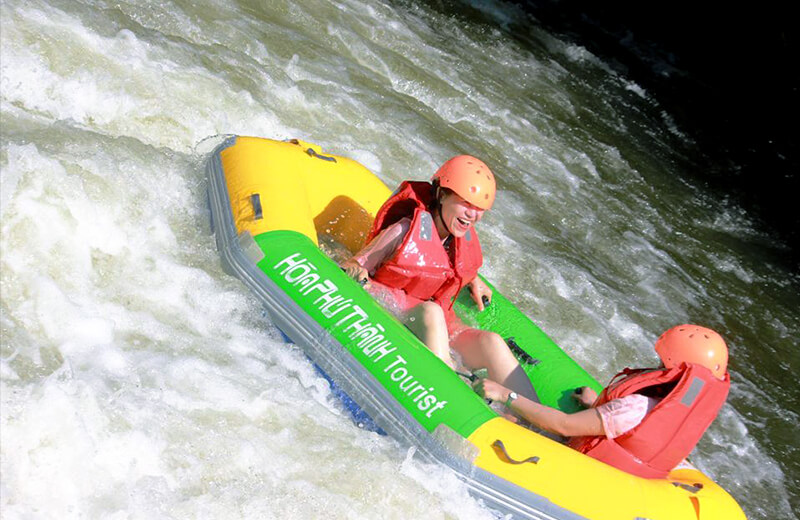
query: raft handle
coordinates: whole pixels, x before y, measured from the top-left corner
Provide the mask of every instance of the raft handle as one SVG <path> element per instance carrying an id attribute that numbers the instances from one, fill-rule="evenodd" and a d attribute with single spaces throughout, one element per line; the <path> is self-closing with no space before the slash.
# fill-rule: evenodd
<path id="1" fill-rule="evenodd" d="M 307 147 L 306 152 L 309 156 L 318 158 L 319 159 L 327 161 L 337 163 L 336 158 L 332 156 L 328 156 L 317 153 L 313 148 L 308 148 Z"/>
<path id="2" fill-rule="evenodd" d="M 529 354 L 522 349 L 516 342 L 514 337 L 510 337 L 505 340 L 510 350 L 516 355 L 520 357 L 522 361 L 531 366 L 535 366 L 542 362 L 541 360 L 534 358 Z"/>
<path id="3" fill-rule="evenodd" d="M 263 218 L 263 214 L 262 207 L 260 199 L 260 194 L 257 193 L 250 196 L 250 200 L 253 207 L 254 213 L 254 220 L 259 220 Z"/>
<path id="4" fill-rule="evenodd" d="M 315 145 L 306 142 L 295 138 L 291 139 L 288 139 L 284 141 L 296 145 L 303 147 L 306 147 L 305 152 L 310 156 L 327 161 L 337 163 L 336 157 L 323 155 L 317 151 L 314 147 Z"/>
<path id="5" fill-rule="evenodd" d="M 692 493 L 696 493 L 704 488 L 702 483 L 696 483 L 692 485 L 676 482 L 672 482 L 673 485 L 681 488 Z"/>
<path id="6" fill-rule="evenodd" d="M 541 458 L 537 456 L 529 457 L 523 460 L 518 461 L 510 457 L 502 441 L 498 439 L 494 441 L 491 446 L 502 460 L 509 463 L 516 465 L 527 463 L 537 464 Z"/>

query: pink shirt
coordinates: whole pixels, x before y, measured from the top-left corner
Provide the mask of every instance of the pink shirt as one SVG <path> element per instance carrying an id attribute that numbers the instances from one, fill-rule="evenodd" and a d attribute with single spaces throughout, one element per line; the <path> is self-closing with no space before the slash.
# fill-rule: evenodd
<path id="1" fill-rule="evenodd" d="M 624 397 L 612 400 L 596 408 L 600 416 L 604 431 L 609 439 L 615 438 L 629 431 L 638 425 L 644 418 L 658 403 L 659 399 L 654 398 L 635 393 Z"/>
<path id="2" fill-rule="evenodd" d="M 402 244 L 402 242 L 410 227 L 411 223 L 411 218 L 403 218 L 381 231 L 377 236 L 358 253 L 353 258 L 359 265 L 368 271 L 370 276 L 373 276 L 380 266 L 392 257 Z"/>

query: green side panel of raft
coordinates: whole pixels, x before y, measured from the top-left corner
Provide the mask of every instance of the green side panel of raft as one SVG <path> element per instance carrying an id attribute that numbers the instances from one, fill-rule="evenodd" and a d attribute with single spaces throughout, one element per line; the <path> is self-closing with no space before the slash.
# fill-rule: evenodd
<path id="1" fill-rule="evenodd" d="M 305 235 L 290 231 L 272 231 L 255 237 L 255 241 L 265 256 L 258 264 L 259 268 L 285 292 L 314 320 L 324 328 L 389 391 L 426 430 L 432 431 L 440 424 L 445 424 L 466 438 L 479 426 L 496 415 L 460 378 L 434 356 L 412 333 L 385 310 L 359 285 L 346 276 L 336 264 L 316 247 Z M 542 403 L 568 412 L 579 410 L 571 394 L 576 387 L 587 385 L 599 391 L 601 386 L 496 289 L 493 288 L 493 302 L 484 312 L 478 312 L 467 291 L 463 291 L 456 304 L 456 312 L 468 324 L 496 332 L 504 338 L 512 338 L 532 358 L 538 361 L 534 364 L 526 363 L 523 356 L 521 363 L 533 382 Z"/>
<path id="2" fill-rule="evenodd" d="M 524 314 L 520 311 L 496 289 L 486 282 L 493 290 L 492 302 L 483 312 L 479 312 L 468 291 L 462 291 L 456 303 L 456 311 L 465 323 L 486 330 L 492 330 L 505 339 L 513 338 L 517 345 L 537 362 L 527 363 L 523 357 L 519 360 L 531 379 L 542 403 L 566 412 L 577 412 L 580 408 L 571 395 L 578 386 L 589 386 L 599 392 L 603 387 L 573 360 Z"/>
<path id="3" fill-rule="evenodd" d="M 445 424 L 464 437 L 468 437 L 478 426 L 497 415 L 456 374 L 434 356 L 407 328 L 401 324 L 382 307 L 359 285 L 351 279 L 305 235 L 290 231 L 273 231 L 257 235 L 255 241 L 265 256 L 257 266 L 288 295 L 314 320 L 324 328 L 368 370 L 426 430 L 432 431 L 440 424 Z"/>

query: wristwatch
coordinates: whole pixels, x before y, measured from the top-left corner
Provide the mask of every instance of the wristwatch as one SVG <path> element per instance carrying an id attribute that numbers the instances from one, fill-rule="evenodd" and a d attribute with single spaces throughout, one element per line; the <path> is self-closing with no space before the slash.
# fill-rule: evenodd
<path id="1" fill-rule="evenodd" d="M 504 404 L 506 408 L 510 409 L 512 402 L 518 398 L 519 397 L 517 393 L 513 391 L 512 390 L 509 394 L 507 399 Z"/>

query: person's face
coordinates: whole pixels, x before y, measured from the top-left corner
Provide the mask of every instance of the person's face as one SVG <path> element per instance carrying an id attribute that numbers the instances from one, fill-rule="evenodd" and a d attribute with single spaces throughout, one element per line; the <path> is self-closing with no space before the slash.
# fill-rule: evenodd
<path id="1" fill-rule="evenodd" d="M 471 227 L 481 219 L 485 210 L 479 208 L 466 201 L 454 192 L 447 191 L 441 200 L 441 218 L 447 229 L 451 234 L 458 238 L 462 237 L 468 232 Z"/>

